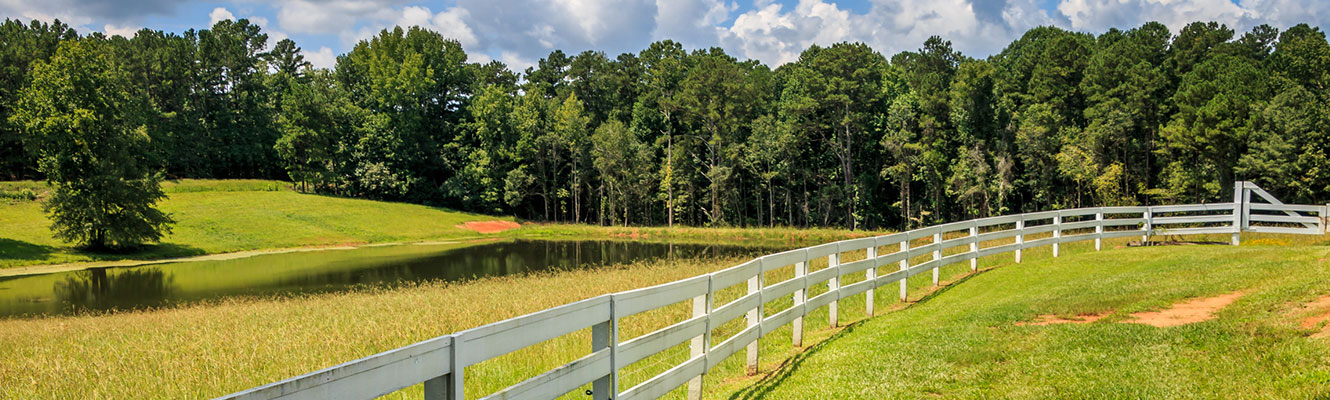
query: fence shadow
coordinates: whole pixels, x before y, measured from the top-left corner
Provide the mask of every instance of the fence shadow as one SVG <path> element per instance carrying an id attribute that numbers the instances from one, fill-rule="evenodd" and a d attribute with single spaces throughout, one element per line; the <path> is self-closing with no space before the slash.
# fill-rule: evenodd
<path id="1" fill-rule="evenodd" d="M 862 324 L 870 320 L 872 318 L 864 318 L 847 325 L 840 331 L 788 359 L 777 367 L 776 370 L 761 379 L 756 383 L 748 388 L 738 391 L 727 398 L 731 400 L 742 400 L 763 399 L 770 395 L 773 390 L 782 384 L 800 368 L 804 361 L 820 352 L 824 347 L 839 340 L 854 331 Z M 898 312 L 929 301 L 950 290 L 954 287 L 968 280 L 995 268 L 991 267 L 971 273 L 938 288 L 916 301 L 910 303 L 902 309 L 893 311 Z"/>

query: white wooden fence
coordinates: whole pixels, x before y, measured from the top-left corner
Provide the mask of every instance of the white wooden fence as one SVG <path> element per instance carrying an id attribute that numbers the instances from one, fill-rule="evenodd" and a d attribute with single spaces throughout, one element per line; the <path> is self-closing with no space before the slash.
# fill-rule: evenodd
<path id="1" fill-rule="evenodd" d="M 1093 240 L 1098 251 L 1103 239 L 1155 235 L 1231 234 L 1235 246 L 1242 231 L 1323 235 L 1330 206 L 1284 205 L 1251 183 L 1238 181 L 1231 203 L 1134 207 L 1103 207 L 1040 212 L 963 221 L 875 237 L 854 239 L 767 255 L 717 272 L 652 287 L 601 296 L 446 335 L 303 375 L 221 397 L 227 399 L 368 399 L 424 382 L 426 399 L 464 399 L 464 368 L 589 327 L 593 343 L 586 356 L 490 395 L 485 399 L 544 399 L 557 397 L 591 383 L 593 399 L 655 399 L 687 383 L 689 398 L 701 398 L 703 374 L 743 349 L 750 372 L 757 369 L 759 338 L 791 323 L 794 346 L 802 345 L 803 316 L 827 306 L 831 326 L 838 323 L 837 301 L 865 293 L 868 315 L 872 315 L 874 290 L 898 282 L 900 300 L 907 299 L 906 278 L 929 271 L 936 286 L 941 266 L 968 261 L 974 271 L 978 258 L 1011 252 L 1019 263 L 1024 249 L 1050 245 L 1056 258 L 1063 243 Z M 692 318 L 635 338 L 620 340 L 619 319 L 689 300 L 693 306 Z M 625 389 L 618 387 L 619 369 L 688 341 L 691 345 L 689 359 L 639 384 Z M 742 317 L 747 327 L 728 337 L 713 337 L 715 328 Z M 747 294 L 723 304 L 716 304 L 717 291 L 745 284 Z M 795 277 L 778 282 L 764 282 L 765 272 L 793 265 Z M 767 310 L 766 303 L 793 296 L 793 306 L 779 310 Z M 866 251 L 864 260 L 840 263 L 842 253 Z M 810 260 L 827 258 L 828 267 L 809 271 Z M 840 278 L 859 273 L 866 279 L 842 286 Z M 808 299 L 809 289 L 826 286 L 827 291 Z M 1252 193 L 1267 202 L 1252 203 Z"/>

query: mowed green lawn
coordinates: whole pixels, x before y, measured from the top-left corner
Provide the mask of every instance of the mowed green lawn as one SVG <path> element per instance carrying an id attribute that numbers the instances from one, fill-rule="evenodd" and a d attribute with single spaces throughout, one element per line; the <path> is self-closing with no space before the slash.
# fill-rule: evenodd
<path id="1" fill-rule="evenodd" d="M 1246 245 L 1239 247 L 1217 245 L 1123 248 L 1094 252 L 1081 245 L 1071 254 L 1055 259 L 1042 255 L 977 274 L 905 309 L 861 322 L 802 353 L 782 368 L 751 384 L 731 385 L 729 398 L 813 398 L 838 399 L 931 398 L 1330 398 L 1330 339 L 1309 338 L 1317 329 L 1302 329 L 1297 323 L 1306 316 L 1330 311 L 1301 308 L 1303 304 L 1330 293 L 1330 249 L 1324 237 L 1305 237 L 1319 244 L 1295 246 Z M 1123 322 L 1134 312 L 1163 309 L 1187 299 L 1237 292 L 1247 293 L 1205 322 L 1165 328 Z M 1103 311 L 1113 314 L 1095 323 L 1018 327 L 1017 322 L 1033 320 L 1044 313 L 1067 317 Z"/>
<path id="2" fill-rule="evenodd" d="M 418 205 L 342 198 L 293 192 L 285 182 L 250 180 L 183 180 L 164 183 L 164 189 L 169 197 L 158 205 L 175 218 L 174 231 L 161 242 L 136 251 L 119 254 L 100 254 L 80 251 L 52 237 L 49 228 L 50 223 L 41 208 L 40 200 L 0 199 L 0 259 L 0 268 L 33 265 L 128 259 L 154 259 L 251 250 L 444 239 L 481 236 L 476 232 L 456 227 L 462 222 L 477 220 L 513 220 Z M 44 185 L 31 182 L 0 182 L 0 190 L 16 192 L 25 188 L 39 192 L 46 190 Z"/>

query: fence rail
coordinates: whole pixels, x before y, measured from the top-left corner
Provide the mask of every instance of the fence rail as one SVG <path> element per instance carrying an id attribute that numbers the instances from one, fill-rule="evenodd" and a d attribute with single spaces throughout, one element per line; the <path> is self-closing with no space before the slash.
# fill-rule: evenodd
<path id="1" fill-rule="evenodd" d="M 225 399 L 361 399 L 375 397 L 424 382 L 426 399 L 464 399 L 464 368 L 564 335 L 590 328 L 593 344 L 585 356 L 490 395 L 485 399 L 541 399 L 557 397 L 591 383 L 593 399 L 654 399 L 687 384 L 689 399 L 701 397 L 703 374 L 742 349 L 750 372 L 757 368 L 759 338 L 791 323 L 794 346 L 802 345 L 804 317 L 826 306 L 830 325 L 836 326 L 838 300 L 863 294 L 868 297 L 866 314 L 872 316 L 875 290 L 898 281 L 901 301 L 907 297 L 906 278 L 931 270 L 935 286 L 942 266 L 968 261 L 974 271 L 978 258 L 1012 252 L 1019 263 L 1024 249 L 1050 245 L 1055 258 L 1062 243 L 1093 240 L 1098 251 L 1103 239 L 1135 236 L 1231 233 L 1234 246 L 1243 231 L 1323 235 L 1330 206 L 1284 205 L 1248 182 L 1236 183 L 1234 203 L 1136 207 L 1104 207 L 1049 211 L 969 220 L 874 237 L 853 239 L 767 255 L 720 271 L 651 287 L 604 295 L 435 338 L 307 374 L 221 397 Z M 691 300 L 693 317 L 637 337 L 621 341 L 618 328 L 619 319 Z M 690 344 L 689 359 L 622 392 L 618 384 L 619 369 L 686 342 Z M 741 331 L 725 338 L 713 338 L 715 328 L 742 317 L 747 323 Z M 717 291 L 746 284 L 746 294 L 722 304 L 716 304 Z M 777 282 L 763 282 L 767 271 L 793 266 L 795 277 Z M 793 306 L 767 314 L 766 303 L 792 297 Z M 865 259 L 841 263 L 843 253 L 865 251 Z M 861 273 L 865 279 L 842 287 L 840 278 Z M 810 272 L 811 260 L 826 258 L 828 267 Z M 813 298 L 806 297 L 815 286 L 827 289 Z M 1251 203 L 1252 192 L 1271 203 Z M 1254 210 L 1281 214 L 1250 214 Z M 898 266 L 892 273 L 879 270 Z M 925 262 L 912 262 L 931 255 Z"/>

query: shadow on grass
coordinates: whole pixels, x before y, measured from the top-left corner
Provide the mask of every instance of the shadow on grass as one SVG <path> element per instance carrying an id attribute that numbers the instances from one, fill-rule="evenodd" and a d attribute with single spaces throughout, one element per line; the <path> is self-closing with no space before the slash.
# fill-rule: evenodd
<path id="1" fill-rule="evenodd" d="M 801 367 L 804 361 L 820 352 L 824 347 L 850 334 L 869 319 L 862 319 L 848 325 L 841 331 L 797 354 L 780 365 L 771 373 L 748 388 L 732 394 L 728 399 L 737 400 L 761 399 L 771 395 L 772 391 L 783 383 Z M 987 268 L 964 276 L 935 290 L 904 308 L 909 308 L 927 302 L 948 291 L 952 288 L 970 279 L 993 269 Z"/>
<path id="2" fill-rule="evenodd" d="M 73 253 L 85 256 L 98 261 L 111 261 L 129 259 L 141 259 L 146 260 L 168 258 L 173 258 L 197 256 L 207 254 L 204 250 L 192 246 L 174 243 L 155 243 L 142 245 L 130 248 L 114 249 L 73 249 Z"/>
<path id="3" fill-rule="evenodd" d="M 50 246 L 39 245 L 17 240 L 4 238 L 0 238 L 0 260 L 41 260 L 47 258 L 58 249 Z"/>

